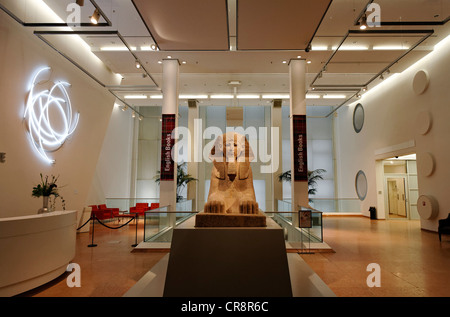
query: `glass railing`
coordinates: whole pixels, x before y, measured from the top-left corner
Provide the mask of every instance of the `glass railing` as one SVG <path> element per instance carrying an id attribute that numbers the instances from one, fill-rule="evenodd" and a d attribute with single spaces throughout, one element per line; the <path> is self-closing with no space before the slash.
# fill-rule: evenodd
<path id="1" fill-rule="evenodd" d="M 292 202 L 285 200 L 277 200 L 278 212 L 271 212 L 267 211 L 264 213 L 284 229 L 286 242 L 300 242 L 307 243 L 311 242 L 318 243 L 323 242 L 323 233 L 322 212 L 313 208 L 302 208 L 304 207 L 297 208 L 297 212 L 292 212 Z M 299 210 L 305 211 L 306 210 L 311 211 L 310 216 L 310 222 L 311 226 L 307 228 L 305 227 L 300 228 L 299 214 Z"/>
<path id="2" fill-rule="evenodd" d="M 119 208 L 120 211 L 125 212 L 129 212 L 130 208 L 131 207 L 136 206 L 136 203 L 148 203 L 150 207 L 151 203 L 159 203 L 159 198 L 106 198 L 106 202 L 105 202 L 108 208 Z"/>
<path id="3" fill-rule="evenodd" d="M 361 213 L 361 200 L 357 198 L 310 198 L 310 206 L 317 210 L 319 210 L 325 213 Z"/>
<path id="4" fill-rule="evenodd" d="M 171 242 L 173 230 L 175 228 L 188 219 L 195 215 L 198 211 L 192 211 L 192 200 L 184 200 L 186 201 L 177 202 L 175 211 L 169 211 L 169 206 L 164 206 L 145 212 L 144 221 L 144 235 L 143 242 Z"/>

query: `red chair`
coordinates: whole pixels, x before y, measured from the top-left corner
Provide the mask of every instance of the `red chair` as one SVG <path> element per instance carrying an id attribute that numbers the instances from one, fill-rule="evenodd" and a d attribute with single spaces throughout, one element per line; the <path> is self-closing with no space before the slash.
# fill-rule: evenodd
<path id="1" fill-rule="evenodd" d="M 155 209 L 159 208 L 160 204 L 158 203 L 151 203 L 150 208 L 151 209 Z"/>
<path id="2" fill-rule="evenodd" d="M 88 206 L 92 208 L 91 215 L 95 215 L 96 218 L 100 220 L 105 220 L 107 215 L 105 215 L 103 210 L 100 210 L 98 206 L 96 205 L 89 205 L 91 206 Z"/>
<path id="3" fill-rule="evenodd" d="M 130 214 L 138 214 L 138 216 L 144 216 L 146 211 L 150 210 L 150 208 L 148 205 L 148 203 L 136 203 L 136 206 L 130 208 Z"/>
<path id="4" fill-rule="evenodd" d="M 119 214 L 119 208 L 109 208 L 105 205 L 107 204 L 102 204 L 97 206 L 99 210 L 102 214 L 100 219 L 109 219 L 113 218 L 117 215 Z"/>

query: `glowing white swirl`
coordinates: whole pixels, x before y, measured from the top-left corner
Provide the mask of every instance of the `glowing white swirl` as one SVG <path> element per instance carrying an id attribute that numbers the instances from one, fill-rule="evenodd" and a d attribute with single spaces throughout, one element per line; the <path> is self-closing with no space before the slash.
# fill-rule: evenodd
<path id="1" fill-rule="evenodd" d="M 24 115 L 24 118 L 27 122 L 28 130 L 33 145 L 37 152 L 48 162 L 54 163 L 54 160 L 48 157 L 47 152 L 55 151 L 61 147 L 69 136 L 73 133 L 78 123 L 79 117 L 79 113 L 73 114 L 69 96 L 65 87 L 71 85 L 65 82 L 55 82 L 53 86 L 50 90 L 36 91 L 36 87 L 39 83 L 38 78 L 42 73 L 50 70 L 50 67 L 46 67 L 39 70 L 33 78 Z M 57 122 L 54 121 L 55 112 L 62 119 Z M 62 120 L 62 128 L 55 130 L 55 123 L 61 125 Z M 53 125 L 51 118 L 53 119 Z"/>

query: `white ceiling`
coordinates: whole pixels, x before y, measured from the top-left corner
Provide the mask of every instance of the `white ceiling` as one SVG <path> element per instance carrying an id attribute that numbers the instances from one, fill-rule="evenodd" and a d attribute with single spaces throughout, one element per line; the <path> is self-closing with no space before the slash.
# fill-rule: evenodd
<path id="1" fill-rule="evenodd" d="M 71 29 L 92 32 L 80 35 L 91 48 L 92 52 L 102 60 L 112 71 L 123 76 L 121 87 L 110 88 L 113 93 L 131 106 L 161 105 L 161 100 L 155 99 L 137 100 L 123 99 L 125 95 L 140 93 L 148 95 L 159 94 L 162 87 L 162 66 L 159 62 L 168 57 L 180 60 L 180 94 L 246 93 L 250 94 L 289 93 L 289 60 L 299 58 L 311 61 L 307 66 L 307 88 L 310 94 L 343 94 L 347 99 L 307 99 L 307 106 L 324 105 L 338 107 L 361 90 L 367 83 L 369 88 L 379 82 L 379 75 L 390 76 L 385 71 L 389 68 L 390 74 L 400 72 L 430 52 L 437 43 L 450 34 L 450 0 L 276 0 L 85 0 L 81 12 L 83 26 Z M 1 9 L 7 10 L 26 26 L 41 30 L 55 30 L 59 29 L 29 11 L 29 2 L 42 0 L 0 0 Z M 369 28 L 366 32 L 360 32 L 357 23 L 368 4 L 373 2 L 380 6 L 381 26 Z M 256 100 L 202 100 L 202 104 L 221 104 L 258 105 L 267 104 L 268 100 L 261 98 Z M 66 6 L 76 0 L 43 0 L 60 17 L 67 16 Z M 99 21 L 105 25 L 94 27 L 89 25 L 89 19 L 95 7 L 99 7 L 106 18 Z M 135 58 L 139 59 L 145 69 L 135 69 Z M 227 84 L 231 80 L 240 80 L 239 86 Z M 127 50 L 108 50 L 103 49 L 118 46 Z M 149 50 L 150 44 L 157 44 L 158 50 Z M 51 44 L 52 35 L 44 35 Z M 117 31 L 112 35 L 104 31 Z M 72 52 L 64 52 L 69 58 Z M 79 67 L 83 68 L 83 62 L 79 61 Z M 125 49 L 124 41 L 131 50 Z"/>

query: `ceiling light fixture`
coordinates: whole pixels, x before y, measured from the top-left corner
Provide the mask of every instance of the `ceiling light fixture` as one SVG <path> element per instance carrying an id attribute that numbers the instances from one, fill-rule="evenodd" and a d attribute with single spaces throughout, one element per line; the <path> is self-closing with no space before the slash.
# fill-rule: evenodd
<path id="1" fill-rule="evenodd" d="M 141 68 L 141 65 L 139 61 L 137 59 L 135 62 L 135 66 L 137 69 Z"/>
<path id="2" fill-rule="evenodd" d="M 311 61 L 309 60 L 308 59 L 307 64 L 311 64 Z"/>
<path id="3" fill-rule="evenodd" d="M 147 99 L 147 96 L 143 94 L 138 94 L 140 95 L 125 95 L 124 98 L 127 99 Z"/>
<path id="4" fill-rule="evenodd" d="M 133 110 L 132 114 L 132 118 L 135 118 L 136 116 L 136 114 Z"/>
<path id="5" fill-rule="evenodd" d="M 266 94 L 261 96 L 263 97 L 261 98 L 266 99 L 289 99 L 290 97 L 290 95 L 288 94 Z"/>
<path id="6" fill-rule="evenodd" d="M 91 17 L 91 22 L 94 24 L 98 24 L 98 22 L 100 18 L 100 14 L 98 9 L 95 9 L 95 10 L 92 16 Z"/>
<path id="7" fill-rule="evenodd" d="M 365 15 L 363 15 L 359 24 L 361 25 L 359 26 L 361 30 L 365 30 L 367 27 L 367 16 Z"/>
<path id="8" fill-rule="evenodd" d="M 306 94 L 306 99 L 320 99 L 320 95 L 316 94 Z"/>
<path id="9" fill-rule="evenodd" d="M 150 48 L 155 51 L 157 50 L 157 48 L 156 43 L 155 45 L 154 43 L 150 45 Z"/>
<path id="10" fill-rule="evenodd" d="M 141 114 L 139 117 L 140 122 L 143 118 L 143 116 Z"/>
<path id="11" fill-rule="evenodd" d="M 125 112 L 126 111 L 128 107 L 127 106 L 123 106 L 121 110 Z"/>
<path id="12" fill-rule="evenodd" d="M 213 99 L 233 99 L 234 97 L 233 95 L 223 94 L 219 94 L 215 95 L 211 95 L 210 98 Z"/>
<path id="13" fill-rule="evenodd" d="M 361 91 L 366 92 L 368 88 L 366 87 L 368 86 L 366 86 L 361 89 L 363 90 Z"/>
<path id="14" fill-rule="evenodd" d="M 260 95 L 254 94 L 239 94 L 241 95 L 237 95 L 236 98 L 241 99 L 260 99 Z"/>
<path id="15" fill-rule="evenodd" d="M 346 95 L 332 94 L 327 94 L 329 95 L 324 95 L 323 98 L 328 99 L 345 99 L 346 97 Z"/>

